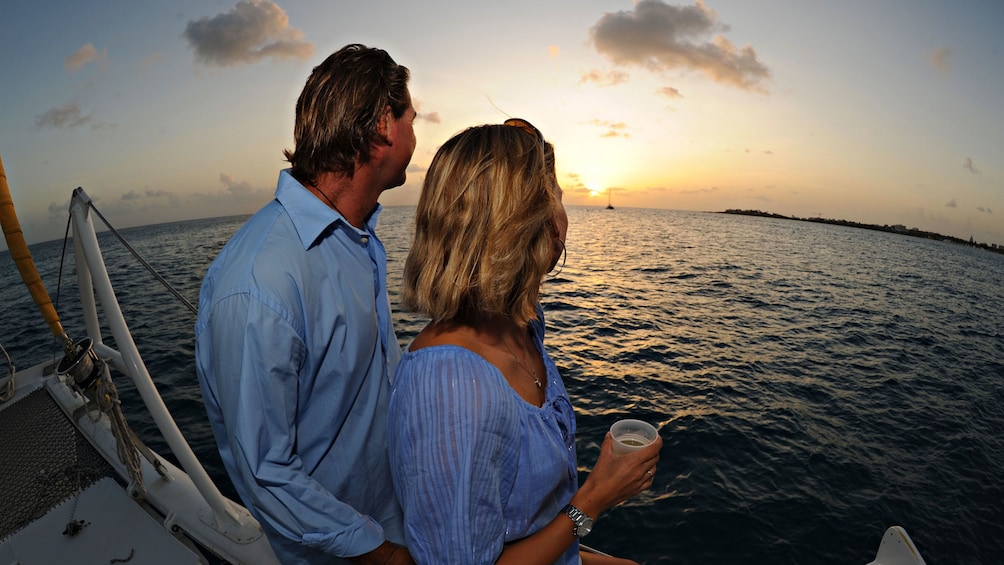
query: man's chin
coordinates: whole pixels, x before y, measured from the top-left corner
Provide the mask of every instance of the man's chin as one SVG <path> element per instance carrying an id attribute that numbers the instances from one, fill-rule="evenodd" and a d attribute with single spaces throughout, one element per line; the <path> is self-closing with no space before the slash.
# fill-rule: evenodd
<path id="1" fill-rule="evenodd" d="M 406 173 L 402 173 L 401 177 L 395 182 L 392 182 L 387 188 L 387 190 L 399 187 L 404 185 L 407 180 L 407 177 Z"/>

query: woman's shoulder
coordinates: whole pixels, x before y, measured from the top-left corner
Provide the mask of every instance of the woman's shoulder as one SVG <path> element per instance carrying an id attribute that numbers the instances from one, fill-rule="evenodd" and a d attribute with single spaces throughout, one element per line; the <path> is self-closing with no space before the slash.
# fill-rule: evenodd
<path id="1" fill-rule="evenodd" d="M 463 363 L 469 365 L 490 365 L 484 358 L 472 350 L 461 345 L 448 343 L 416 347 L 413 341 L 403 350 L 401 362 L 421 366 L 432 366 L 443 364 Z"/>
<path id="2" fill-rule="evenodd" d="M 430 345 L 416 349 L 411 345 L 404 350 L 395 374 L 395 388 L 455 388 L 460 382 L 464 388 L 494 389 L 499 388 L 501 376 L 496 367 L 472 350 L 457 344 L 443 343 L 445 344 Z"/>
<path id="3" fill-rule="evenodd" d="M 493 372 L 498 369 L 489 359 L 491 357 L 484 344 L 475 333 L 465 326 L 458 326 L 446 329 L 429 326 L 419 333 L 405 349 L 402 361 L 406 359 L 411 363 L 422 365 L 457 364 L 463 365 L 465 370 L 475 370 Z"/>
<path id="4" fill-rule="evenodd" d="M 416 351 L 406 351 L 399 362 L 391 388 L 390 411 L 392 420 L 398 418 L 409 420 L 439 420 L 447 416 L 452 421 L 469 422 L 478 429 L 506 430 L 506 434 L 513 434 L 520 419 L 518 405 L 513 401 L 511 389 L 496 368 L 475 353 L 457 345 L 446 344 L 421 348 Z"/>

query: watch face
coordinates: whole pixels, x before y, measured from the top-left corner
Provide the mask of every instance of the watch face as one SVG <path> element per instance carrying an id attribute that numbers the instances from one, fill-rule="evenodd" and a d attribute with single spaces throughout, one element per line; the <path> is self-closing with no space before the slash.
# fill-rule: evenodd
<path id="1" fill-rule="evenodd" d="M 584 537 L 590 533 L 592 528 L 592 520 L 587 520 L 582 524 L 578 526 L 577 531 L 577 537 L 581 538 Z"/>

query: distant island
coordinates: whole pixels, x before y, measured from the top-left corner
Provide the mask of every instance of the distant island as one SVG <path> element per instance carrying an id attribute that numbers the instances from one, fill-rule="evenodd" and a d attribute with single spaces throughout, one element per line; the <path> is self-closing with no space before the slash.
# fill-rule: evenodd
<path id="1" fill-rule="evenodd" d="M 844 220 L 820 218 L 802 218 L 754 210 L 729 209 L 720 213 L 772 218 L 830 224 L 892 233 L 948 242 L 971 247 L 975 247 L 1004 255 L 1004 246 L 977 242 L 971 237 L 968 241 L 959 238 L 921 230 L 914 228 L 908 228 L 902 225 L 882 225 L 868 224 Z"/>

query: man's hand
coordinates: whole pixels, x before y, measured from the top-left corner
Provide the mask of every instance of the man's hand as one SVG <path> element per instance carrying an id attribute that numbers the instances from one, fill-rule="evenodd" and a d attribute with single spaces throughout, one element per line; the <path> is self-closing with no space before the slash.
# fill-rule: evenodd
<path id="1" fill-rule="evenodd" d="M 360 565 L 415 565 L 407 549 L 403 546 L 392 543 L 388 541 L 385 541 L 373 551 L 351 558 L 351 561 Z"/>

